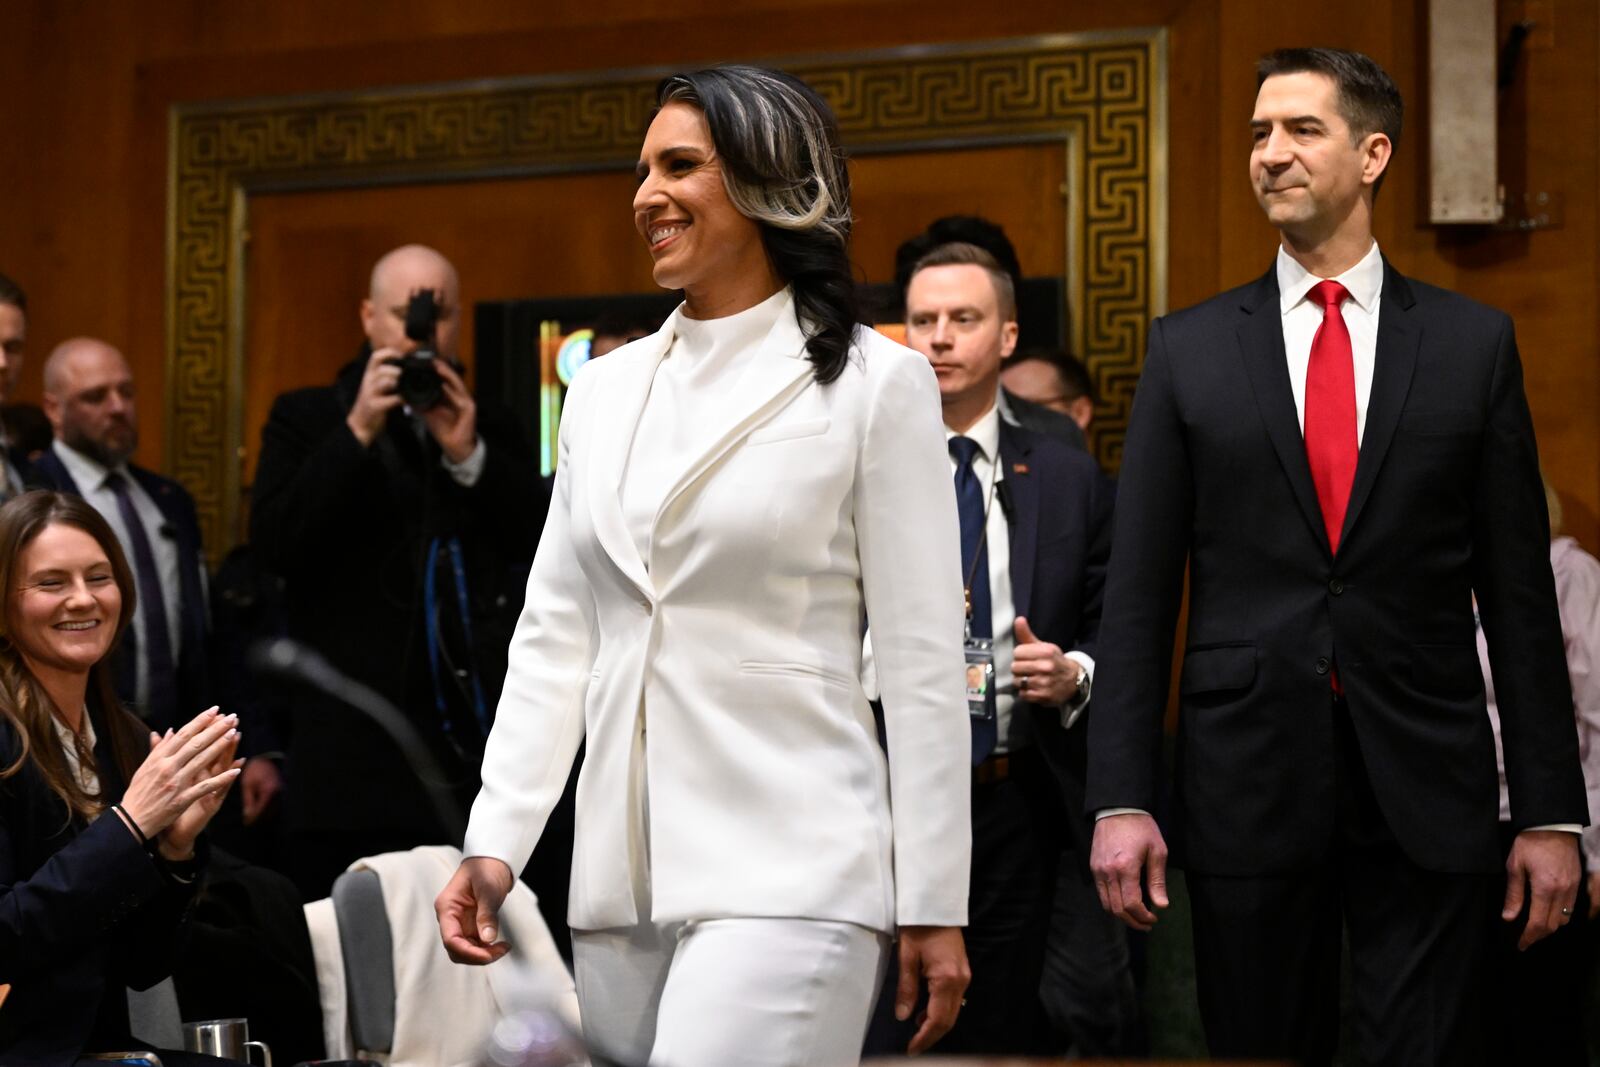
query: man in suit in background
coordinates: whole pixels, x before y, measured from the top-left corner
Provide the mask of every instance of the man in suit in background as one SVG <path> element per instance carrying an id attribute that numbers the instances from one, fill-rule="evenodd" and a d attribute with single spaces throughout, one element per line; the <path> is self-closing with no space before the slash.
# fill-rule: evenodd
<path id="1" fill-rule="evenodd" d="M 330 385 L 288 392 L 276 400 L 265 428 L 253 494 L 251 538 L 263 565 L 283 578 L 288 633 L 404 711 L 424 737 L 463 809 L 477 790 L 483 744 L 503 681 L 507 648 L 548 499 L 511 411 L 477 400 L 467 389 L 458 353 L 460 290 L 456 268 L 434 249 L 409 244 L 384 255 L 374 267 L 359 316 L 367 342 Z M 357 857 L 459 839 L 387 735 L 332 695 L 310 694 L 296 701 L 289 731 L 285 815 L 292 875 L 310 900 L 327 894 L 334 878 Z M 431 337 L 440 389 L 434 402 L 411 407 L 400 393 L 401 359 L 422 347 L 407 331 L 408 304 L 421 293 L 432 294 L 437 313 Z"/>
<path id="2" fill-rule="evenodd" d="M 1275 265 L 1257 281 L 1154 323 L 1124 456 L 1090 737 L 1089 808 L 1097 813 L 1092 864 L 1103 904 L 1131 925 L 1148 929 L 1165 903 L 1165 839 L 1152 818 L 1171 645 L 1188 560 L 1188 632 L 1180 688 L 1177 808 L 1170 824 L 1192 898 L 1200 1007 L 1213 1055 L 1330 1062 L 1337 1037 L 1341 924 L 1349 939 L 1360 1056 L 1373 1064 L 1480 1063 L 1496 912 L 1510 922 L 1525 908 L 1524 947 L 1568 920 L 1579 874 L 1577 830 L 1587 816 L 1550 565 L 1535 442 L 1510 320 L 1502 313 L 1404 277 L 1381 257 L 1372 236 L 1373 201 L 1400 133 L 1402 101 L 1392 81 L 1369 57 L 1330 49 L 1274 52 L 1260 63 L 1249 174 L 1257 197 L 1282 239 Z M 1496 758 L 1474 644 L 1472 595 L 1477 594 L 1500 703 L 1514 842 L 1508 857 L 1498 842 Z"/>
<path id="3" fill-rule="evenodd" d="M 1004 419 L 997 403 L 1001 362 L 1017 343 L 1015 300 L 1010 278 L 988 252 L 968 243 L 933 248 L 915 265 L 907 289 L 907 340 L 931 362 L 938 380 L 961 516 L 972 645 L 987 645 L 993 660 L 986 693 L 968 694 L 973 734 L 973 854 L 967 948 L 974 977 L 955 1027 L 938 1046 L 940 1052 L 978 1054 L 1043 1052 L 1048 1048 L 1037 989 L 1062 836 L 1076 841 L 1076 863 L 1087 886 L 1087 827 L 1082 800 L 1085 749 L 1081 719 L 1088 704 L 1104 567 L 1109 551 L 1111 501 L 1088 454 Z M 1104 975 L 1105 982 L 1127 981 L 1127 951 L 1118 926 L 1096 910 L 1087 916 L 1086 936 L 1122 947 L 1121 972 Z M 969 670 L 983 665 L 969 647 Z"/>
<path id="4" fill-rule="evenodd" d="M 958 215 L 942 217 L 932 222 L 925 231 L 903 242 L 896 251 L 896 285 L 900 292 L 906 295 L 916 264 L 928 253 L 941 246 L 959 243 L 978 247 L 990 255 L 1010 280 L 1013 294 L 1021 294 L 1023 277 L 1019 259 L 1012 243 L 999 225 L 983 217 Z M 1066 415 L 1001 388 L 998 393 L 998 407 L 1006 420 L 1025 429 L 1057 438 L 1078 449 L 1087 448 L 1083 432 L 1078 423 Z"/>
<path id="5" fill-rule="evenodd" d="M 1093 417 L 1096 398 L 1092 379 L 1084 363 L 1067 352 L 1039 348 L 1021 350 L 1008 359 L 1001 376 L 1002 385 L 1011 395 L 1068 416 L 1086 436 Z"/>
<path id="6" fill-rule="evenodd" d="M 194 500 L 179 483 L 129 463 L 139 441 L 134 380 L 124 356 L 106 341 L 77 337 L 59 344 L 47 359 L 43 369 L 44 408 L 55 435 L 54 443 L 34 462 L 33 477 L 43 486 L 82 496 L 104 516 L 116 534 L 137 581 L 138 611 L 115 656 L 114 671 L 119 695 L 156 731 L 183 725 L 213 702 L 209 684 L 209 634 L 205 566 Z"/>
<path id="7" fill-rule="evenodd" d="M 21 286 L 4 274 L 0 274 L 0 404 L 7 403 L 20 375 L 25 355 L 27 328 L 27 297 Z M 0 448 L 4 448 L 0 460 L 0 503 L 24 489 L 29 476 L 28 465 L 4 429 L 0 426 Z"/>

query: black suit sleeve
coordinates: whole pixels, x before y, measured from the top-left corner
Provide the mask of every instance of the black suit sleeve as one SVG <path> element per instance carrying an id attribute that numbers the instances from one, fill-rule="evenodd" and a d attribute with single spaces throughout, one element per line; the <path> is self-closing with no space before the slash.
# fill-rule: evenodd
<path id="1" fill-rule="evenodd" d="M 1111 552 L 1114 516 L 1114 495 L 1109 480 L 1103 477 L 1095 477 L 1089 494 L 1088 547 L 1085 557 L 1083 592 L 1080 608 L 1079 633 L 1072 647 L 1095 659 L 1097 651 L 1104 603 L 1105 587 Z"/>
<path id="2" fill-rule="evenodd" d="M 1194 506 L 1194 487 L 1162 319 L 1152 324 L 1144 370 L 1133 407 L 1117 492 L 1114 528 L 1099 637 L 1093 710 L 1088 719 L 1089 754 L 1086 811 L 1114 807 L 1155 808 L 1162 722 L 1168 693 L 1172 644 L 1180 602 Z"/>
<path id="3" fill-rule="evenodd" d="M 548 491 L 537 475 L 530 448 L 513 416 L 502 408 L 480 404 L 478 411 L 478 433 L 485 446 L 485 465 L 478 480 L 471 488 L 455 486 L 465 505 L 476 513 L 476 526 L 495 542 L 507 559 L 530 560 L 536 547 L 548 506 Z"/>
<path id="4" fill-rule="evenodd" d="M 26 982 L 33 973 L 47 971 L 85 946 L 116 935 L 118 924 L 167 890 L 166 882 L 154 863 L 114 813 L 106 813 L 63 846 L 26 879 L 12 880 L 18 843 L 13 835 L 28 832 L 28 828 L 7 823 L 0 826 L 0 871 L 8 882 L 0 887 L 0 983 Z"/>
<path id="5" fill-rule="evenodd" d="M 271 569 L 292 574 L 330 542 L 365 524 L 357 522 L 366 497 L 361 483 L 382 477 L 381 463 L 357 439 L 344 420 L 331 391 L 291 393 L 277 398 L 263 431 L 262 447 L 252 494 L 251 539 Z"/>
<path id="6" fill-rule="evenodd" d="M 1515 830 L 1554 823 L 1587 823 L 1587 804 L 1580 768 L 1575 721 L 1550 559 L 1548 513 L 1542 490 L 1534 431 L 1523 388 L 1521 366 L 1510 320 L 1502 319 L 1476 491 L 1473 527 L 1473 582 L 1487 644 L 1501 726 L 1512 825 Z"/>

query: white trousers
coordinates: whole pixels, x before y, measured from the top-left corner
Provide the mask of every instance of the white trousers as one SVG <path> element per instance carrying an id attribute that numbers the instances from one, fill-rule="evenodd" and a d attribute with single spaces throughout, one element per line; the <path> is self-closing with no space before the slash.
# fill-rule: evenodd
<path id="1" fill-rule="evenodd" d="M 596 931 L 573 931 L 574 974 L 585 1038 L 593 1049 L 631 1067 L 847 1067 L 858 1063 L 865 1031 L 883 975 L 889 939 L 883 934 L 851 923 L 793 919 L 736 918 Z"/>

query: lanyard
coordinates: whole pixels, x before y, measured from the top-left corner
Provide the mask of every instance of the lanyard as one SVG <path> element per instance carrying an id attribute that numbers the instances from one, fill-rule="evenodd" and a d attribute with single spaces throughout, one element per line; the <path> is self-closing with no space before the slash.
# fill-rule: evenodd
<path id="1" fill-rule="evenodd" d="M 487 737 L 489 726 L 486 706 L 479 677 L 472 660 L 473 641 L 466 579 L 459 537 L 435 538 L 429 544 L 424 585 L 426 638 L 436 706 L 445 733 L 453 732 L 447 709 L 441 662 L 441 647 L 436 590 L 436 574 L 440 548 L 448 551 L 453 575 L 471 682 L 474 714 L 482 734 Z"/>

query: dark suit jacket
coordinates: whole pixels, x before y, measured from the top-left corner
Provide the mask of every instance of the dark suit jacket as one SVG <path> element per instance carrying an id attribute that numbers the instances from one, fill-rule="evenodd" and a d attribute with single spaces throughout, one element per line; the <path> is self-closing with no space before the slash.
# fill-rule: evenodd
<path id="1" fill-rule="evenodd" d="M 1002 503 L 1007 512 L 1013 606 L 1017 615 L 1026 617 L 1034 634 L 1065 649 L 1095 655 L 1112 524 L 1112 501 L 1096 464 L 1087 453 L 1056 439 L 1000 421 L 1000 456 L 1004 472 Z M 1069 731 L 1062 728 L 1059 708 L 1017 701 L 1013 714 L 1027 714 L 1030 731 L 1061 791 L 1069 840 L 1080 847 L 1086 844 L 1088 824 L 1083 809 L 1086 722 L 1081 720 Z"/>
<path id="2" fill-rule="evenodd" d="M 1404 852 L 1425 870 L 1499 871 L 1496 761 L 1475 648 L 1472 596 L 1478 596 L 1501 708 L 1513 826 L 1586 822 L 1586 808 L 1548 551 L 1549 538 L 1534 437 L 1510 318 L 1452 293 L 1408 280 L 1386 264 L 1371 393 L 1353 488 L 1337 555 L 1332 556 L 1307 462 L 1286 364 L 1275 274 L 1154 323 L 1125 450 L 1090 732 L 1089 808 L 1153 807 L 1171 648 L 1187 557 L 1190 593 L 1186 649 L 1181 677 L 1174 848 L 1194 871 L 1240 875 L 1294 872 L 1326 860 L 1335 819 L 1334 739 L 1329 674 L 1335 666 L 1381 811 Z"/>
<path id="3" fill-rule="evenodd" d="M 513 415 L 501 406 L 479 401 L 478 430 L 487 450 L 483 474 L 471 489 L 459 485 L 440 464 L 440 451 L 431 438 L 420 439 L 412 421 L 397 409 L 371 448 L 362 447 L 345 422 L 365 368 L 365 356 L 345 366 L 334 386 L 293 391 L 277 398 L 265 429 L 253 495 L 251 539 L 262 566 L 283 577 L 288 634 L 320 651 L 339 670 L 375 689 L 407 713 L 435 749 L 465 801 L 474 793 L 482 742 L 472 711 L 452 696 L 450 715 L 455 731 L 449 738 L 437 712 L 424 632 L 423 558 L 434 535 L 460 537 L 470 595 L 474 653 L 491 715 L 504 679 L 505 657 L 548 499 Z M 285 798 L 290 830 L 381 830 L 418 834 L 416 843 L 441 839 L 426 799 L 385 734 L 336 700 L 296 693 L 289 726 L 289 790 Z M 441 576 L 438 586 L 443 615 L 456 620 L 454 582 Z"/>
<path id="4" fill-rule="evenodd" d="M 0 1011 L 0 1063 L 47 1067 L 70 1067 L 84 1050 L 112 1050 L 129 1047 L 126 987 L 146 989 L 168 975 L 181 944 L 194 888 L 168 879 L 113 812 L 87 825 L 72 818 L 30 760 L 12 777 L 0 779 L 0 982 L 13 986 Z M 95 753 L 104 796 L 119 798 L 125 787 L 111 759 L 104 718 L 91 709 L 98 741 Z M 0 718 L 0 749 L 7 766 L 18 756 L 18 740 L 9 723 Z"/>
<path id="5" fill-rule="evenodd" d="M 1017 422 L 1024 429 L 1060 440 L 1080 450 L 1086 450 L 1087 446 L 1082 430 L 1073 419 L 1062 413 L 1024 399 L 1002 388 L 1006 405 Z"/>
<path id="6" fill-rule="evenodd" d="M 176 666 L 177 722 L 149 723 L 158 730 L 182 725 L 217 701 L 210 684 L 210 616 L 201 579 L 204 558 L 194 498 L 178 482 L 130 464 L 129 473 L 151 497 L 166 520 L 166 528 L 156 534 L 173 538 L 178 554 L 181 648 Z M 128 707 L 137 709 L 136 690 L 137 639 L 132 627 L 127 628 L 114 654 L 113 669 L 118 695 Z M 81 496 L 81 491 L 53 450 L 45 450 L 33 464 L 31 477 L 38 486 Z"/>

